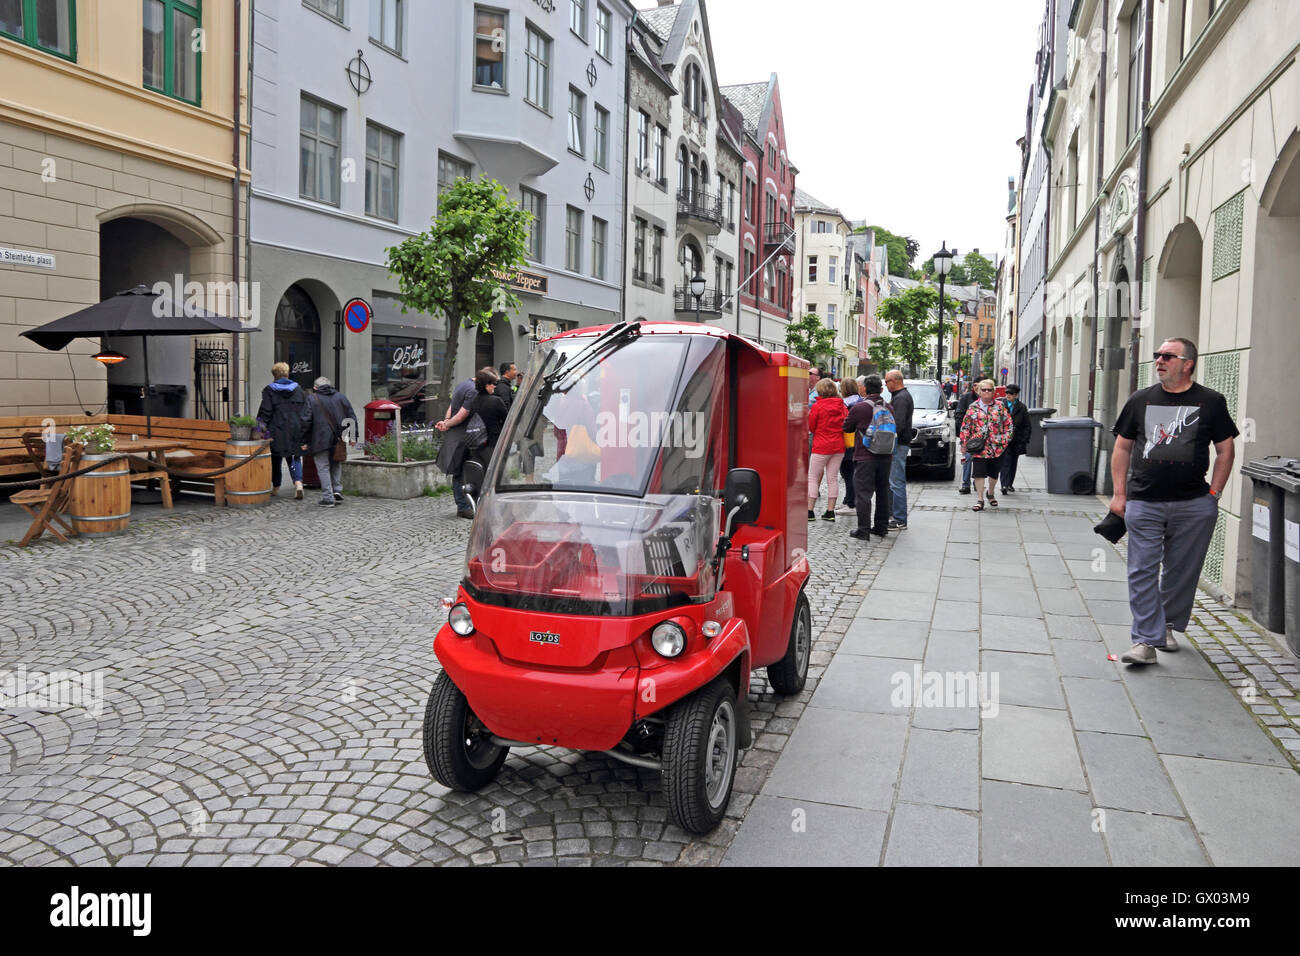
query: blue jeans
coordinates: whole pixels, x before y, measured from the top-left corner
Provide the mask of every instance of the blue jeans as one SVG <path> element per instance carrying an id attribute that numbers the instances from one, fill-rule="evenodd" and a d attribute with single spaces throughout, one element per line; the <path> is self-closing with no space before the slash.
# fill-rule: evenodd
<path id="1" fill-rule="evenodd" d="M 907 520 L 907 500 L 906 467 L 909 446 L 900 444 L 893 451 L 889 481 L 892 503 L 892 517 L 896 522 L 905 524 Z"/>
<path id="2" fill-rule="evenodd" d="M 299 456 L 287 457 L 272 455 L 272 483 L 274 488 L 279 489 L 282 475 L 281 462 L 287 462 L 291 480 L 297 482 L 302 480 L 302 460 Z"/>
<path id="3" fill-rule="evenodd" d="M 453 498 L 457 508 L 458 512 L 469 512 L 473 510 L 469 498 L 462 488 L 463 474 L 459 471 L 452 476 L 452 483 Z"/>
<path id="4" fill-rule="evenodd" d="M 1177 501 L 1127 501 L 1125 513 L 1128 535 L 1128 588 L 1132 619 L 1132 639 L 1134 643 L 1160 644 L 1164 642 L 1166 625 L 1179 632 L 1185 631 L 1193 608 L 1198 581 L 1218 516 L 1218 501 L 1207 494 L 1194 499 Z"/>
<path id="5" fill-rule="evenodd" d="M 962 465 L 962 480 L 961 487 L 968 488 L 971 486 L 971 477 L 973 456 L 967 454 L 963 456 Z"/>

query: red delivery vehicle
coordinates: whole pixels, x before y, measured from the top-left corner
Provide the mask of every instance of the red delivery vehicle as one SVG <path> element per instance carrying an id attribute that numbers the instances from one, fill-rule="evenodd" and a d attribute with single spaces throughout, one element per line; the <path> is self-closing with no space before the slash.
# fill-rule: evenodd
<path id="1" fill-rule="evenodd" d="M 762 667 L 776 692 L 795 695 L 805 686 L 812 641 L 806 548 L 807 362 L 711 327 L 696 324 L 620 322 L 612 326 L 574 330 L 547 340 L 512 407 L 487 470 L 467 464 L 465 482 L 476 506 L 463 579 L 433 646 L 442 669 L 429 697 L 423 728 L 424 755 L 435 779 L 454 790 L 475 791 L 495 779 L 511 747 L 552 746 L 600 752 L 633 765 L 660 770 L 671 816 L 685 831 L 704 833 L 718 826 L 728 806 L 740 751 L 751 744 L 749 705 L 751 671 Z"/>

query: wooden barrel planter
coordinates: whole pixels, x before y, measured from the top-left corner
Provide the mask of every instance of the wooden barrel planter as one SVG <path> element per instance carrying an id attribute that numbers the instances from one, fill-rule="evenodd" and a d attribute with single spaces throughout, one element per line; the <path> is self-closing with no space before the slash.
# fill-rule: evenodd
<path id="1" fill-rule="evenodd" d="M 254 455 L 257 449 L 265 443 L 259 440 L 240 441 L 230 440 L 225 445 L 225 466 L 229 467 L 240 461 L 247 461 L 248 463 L 227 473 L 225 477 L 225 493 L 227 507 L 257 507 L 267 504 L 271 497 L 271 454 L 269 445 L 259 454 Z"/>
<path id="2" fill-rule="evenodd" d="M 131 511 L 131 497 L 128 460 L 123 458 L 111 464 L 73 479 L 69 511 L 73 526 L 79 535 L 91 537 L 121 534 L 127 530 Z M 116 454 L 83 454 L 79 468 L 89 467 L 97 461 L 106 461 Z"/>

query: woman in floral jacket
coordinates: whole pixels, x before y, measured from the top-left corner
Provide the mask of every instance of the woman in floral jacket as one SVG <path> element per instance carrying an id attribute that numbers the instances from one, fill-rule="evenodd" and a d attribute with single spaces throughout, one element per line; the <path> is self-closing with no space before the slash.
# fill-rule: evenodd
<path id="1" fill-rule="evenodd" d="M 987 501 L 990 508 L 999 506 L 994 494 L 995 483 L 1000 473 L 1001 456 L 1009 445 L 1013 429 L 1012 421 L 1004 405 L 995 400 L 995 383 L 989 379 L 978 383 L 977 400 L 970 405 L 962 422 L 959 437 L 963 453 L 967 452 L 968 443 L 978 437 L 983 438 L 983 446 L 972 452 L 972 477 L 977 500 L 972 510 L 982 511 L 984 507 L 983 481 L 987 479 Z"/>

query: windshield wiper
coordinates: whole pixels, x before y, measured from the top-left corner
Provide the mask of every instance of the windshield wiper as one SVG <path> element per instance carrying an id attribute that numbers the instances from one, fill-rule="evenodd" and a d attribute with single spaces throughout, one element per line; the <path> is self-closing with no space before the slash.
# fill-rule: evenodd
<path id="1" fill-rule="evenodd" d="M 564 387 L 557 384 L 575 377 L 580 377 L 597 361 L 610 351 L 620 347 L 628 339 L 639 334 L 640 323 L 621 321 L 608 329 L 585 347 L 571 356 L 562 356 L 555 369 L 543 377 L 544 392 L 566 392 L 577 380 Z"/>

